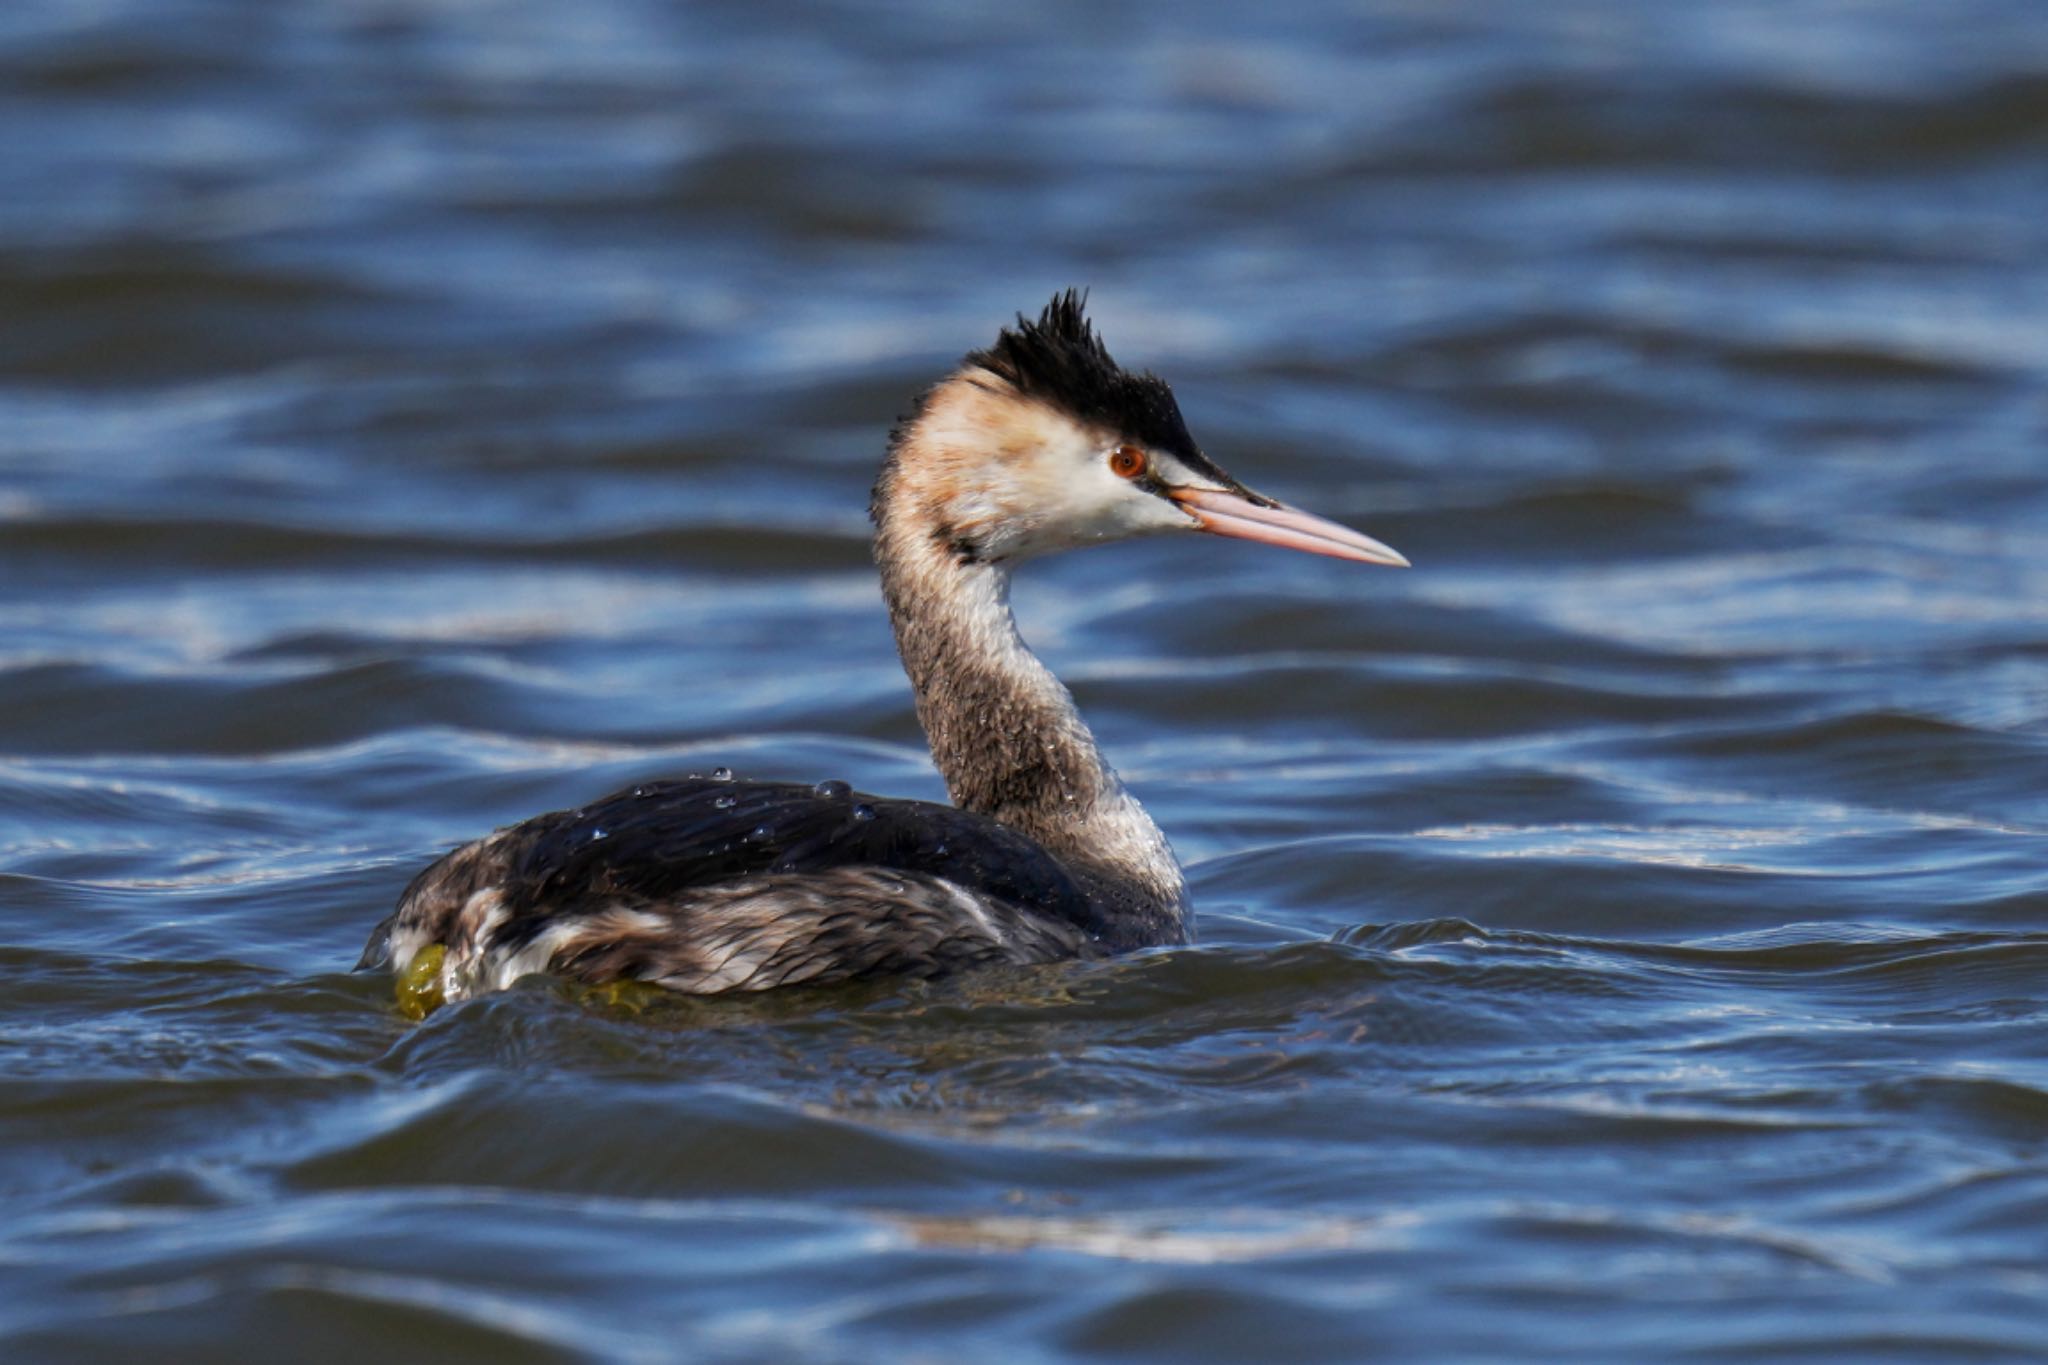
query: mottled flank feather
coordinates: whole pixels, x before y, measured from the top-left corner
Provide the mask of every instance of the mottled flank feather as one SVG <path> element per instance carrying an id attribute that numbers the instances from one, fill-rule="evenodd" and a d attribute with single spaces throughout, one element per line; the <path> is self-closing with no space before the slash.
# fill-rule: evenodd
<path id="1" fill-rule="evenodd" d="M 1047 962 L 1084 955 L 1088 940 L 1072 926 L 1029 916 L 1001 902 L 985 902 L 944 879 L 873 868 L 845 868 L 827 872 L 747 878 L 708 890 L 676 910 L 689 918 L 689 934 L 679 936 L 669 916 L 641 911 L 613 912 L 550 928 L 547 970 L 590 982 L 632 979 L 699 994 L 760 990 L 795 984 L 828 984 L 876 976 L 931 977 L 983 966 Z"/>
<path id="2" fill-rule="evenodd" d="M 504 988 L 522 976 L 546 971 L 595 984 L 629 979 L 702 994 L 846 981 L 881 975 L 928 977 L 985 965 L 1045 962 L 1106 951 L 1105 924 L 1086 885 L 1025 838 L 984 817 L 941 805 L 861 796 L 839 784 L 803 785 L 696 778 L 642 786 L 575 810 L 546 814 L 454 850 L 419 874 L 372 939 L 360 965 L 404 972 L 420 952 L 437 944 L 445 950 L 437 984 L 448 1001 Z"/>

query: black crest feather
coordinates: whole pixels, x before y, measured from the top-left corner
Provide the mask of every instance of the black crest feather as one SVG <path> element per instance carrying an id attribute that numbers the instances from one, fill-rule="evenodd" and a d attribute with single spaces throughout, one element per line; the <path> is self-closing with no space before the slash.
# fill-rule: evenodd
<path id="1" fill-rule="evenodd" d="M 1086 292 L 1070 288 L 1054 296 L 1034 322 L 1019 313 L 1016 327 L 1002 330 L 992 347 L 970 353 L 964 360 L 1004 379 L 1022 393 L 1061 408 L 1079 418 L 1180 458 L 1192 468 L 1207 474 L 1213 469 L 1190 436 L 1169 385 L 1151 373 L 1126 371 L 1115 362 L 1085 315 Z"/>

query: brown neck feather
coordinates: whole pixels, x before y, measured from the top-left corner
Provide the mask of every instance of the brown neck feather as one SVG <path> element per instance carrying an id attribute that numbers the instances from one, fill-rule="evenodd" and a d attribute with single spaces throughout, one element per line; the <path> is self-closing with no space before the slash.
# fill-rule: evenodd
<path id="1" fill-rule="evenodd" d="M 1022 643 L 1010 612 L 1006 569 L 967 558 L 930 521 L 912 514 L 916 499 L 896 497 L 890 469 L 876 495 L 876 558 L 899 649 L 936 764 L 956 805 L 991 817 L 1033 839 L 1102 892 L 1111 912 L 1129 920 L 1133 942 L 1176 942 L 1186 938 L 1186 894 L 1181 872 L 1163 836 L 1104 761 L 1069 692 Z"/>

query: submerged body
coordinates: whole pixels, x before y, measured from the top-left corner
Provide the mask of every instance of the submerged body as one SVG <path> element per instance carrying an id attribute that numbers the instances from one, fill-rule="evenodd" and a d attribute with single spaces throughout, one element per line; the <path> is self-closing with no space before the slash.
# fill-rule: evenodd
<path id="1" fill-rule="evenodd" d="M 578 809 L 540 816 L 463 847 L 429 867 L 409 888 L 389 929 L 388 956 L 404 964 L 429 944 L 443 947 L 441 994 L 451 998 L 502 988 L 526 974 L 548 970 L 594 983 L 635 979 L 696 994 L 846 980 L 871 975 L 930 975 L 984 965 L 1038 962 L 1142 945 L 1102 910 L 1089 885 L 1022 836 L 980 816 L 940 804 L 872 798 L 833 781 L 815 785 L 747 782 L 723 776 L 648 784 Z"/>
<path id="2" fill-rule="evenodd" d="M 1070 291 L 934 387 L 893 434 L 871 506 L 883 592 L 923 726 L 954 806 L 862 796 L 835 781 L 811 785 L 735 781 L 729 773 L 645 785 L 575 810 L 542 815 L 456 849 L 419 874 L 372 937 L 361 966 L 389 966 L 429 1005 L 502 988 L 524 975 L 547 971 L 595 984 L 629 980 L 701 994 L 1050 961 L 1188 941 L 1192 919 L 1184 880 L 1166 839 L 1104 761 L 1067 691 L 1019 639 L 1007 600 L 1010 565 L 1038 554 L 1163 531 L 1201 530 L 1365 562 L 1406 563 L 1377 541 L 1255 495 L 1210 463 L 1195 445 L 1164 382 L 1115 366 Z"/>

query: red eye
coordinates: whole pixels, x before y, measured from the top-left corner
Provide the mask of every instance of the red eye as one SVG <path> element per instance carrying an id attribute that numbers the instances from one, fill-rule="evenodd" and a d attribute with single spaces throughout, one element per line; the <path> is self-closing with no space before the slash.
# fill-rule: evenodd
<path id="1" fill-rule="evenodd" d="M 1147 456 L 1140 448 L 1130 445 L 1123 445 L 1116 448 L 1109 456 L 1109 466 L 1112 472 L 1125 479 L 1134 479 L 1145 473 L 1148 466 Z"/>

